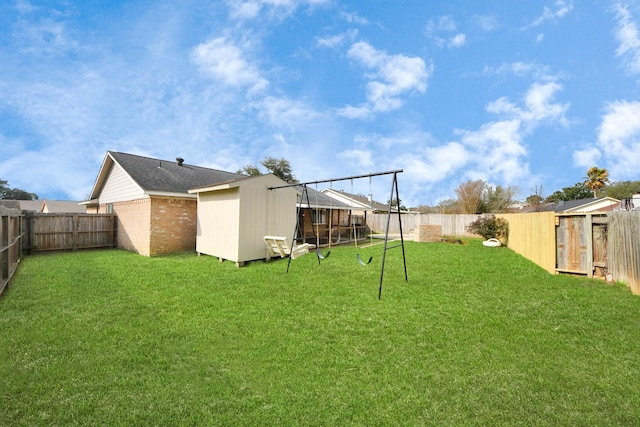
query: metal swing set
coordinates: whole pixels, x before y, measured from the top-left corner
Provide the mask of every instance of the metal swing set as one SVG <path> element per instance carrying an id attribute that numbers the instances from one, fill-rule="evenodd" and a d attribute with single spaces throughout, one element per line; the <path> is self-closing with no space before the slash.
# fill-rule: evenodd
<path id="1" fill-rule="evenodd" d="M 285 188 L 296 187 L 301 190 L 301 203 L 298 204 L 296 218 L 296 223 L 291 242 L 295 242 L 300 230 L 300 214 L 302 207 L 302 202 L 306 200 L 307 205 L 311 210 L 311 206 L 309 198 L 308 185 L 323 183 L 331 183 L 341 181 L 351 180 L 352 190 L 353 188 L 353 179 L 369 178 L 371 188 L 371 181 L 372 177 L 386 175 L 393 175 L 391 187 L 391 192 L 387 209 L 387 217 L 385 233 L 384 246 L 381 262 L 381 269 L 378 294 L 378 299 L 381 299 L 385 266 L 387 251 L 399 247 L 402 249 L 402 257 L 403 261 L 405 282 L 408 282 L 404 240 L 401 213 L 399 207 L 395 210 L 398 216 L 398 220 L 400 231 L 400 244 L 390 245 L 389 236 L 390 221 L 392 213 L 392 204 L 395 196 L 395 200 L 400 200 L 399 195 L 397 175 L 404 170 L 394 170 L 391 171 L 372 173 L 361 175 L 304 182 L 274 187 L 269 187 L 269 190 L 275 190 Z M 314 231 L 316 242 L 316 257 L 319 264 L 330 256 L 330 250 L 323 254 L 320 249 L 319 229 L 317 223 Z M 362 260 L 358 251 L 355 224 L 352 224 L 356 250 L 356 261 L 363 266 L 372 263 L 373 257 L 369 257 L 367 261 Z M 286 272 L 289 272 L 292 257 L 289 257 Z M 329 233 L 329 243 L 331 240 L 331 230 Z M 316 193 L 316 207 L 318 206 Z"/>

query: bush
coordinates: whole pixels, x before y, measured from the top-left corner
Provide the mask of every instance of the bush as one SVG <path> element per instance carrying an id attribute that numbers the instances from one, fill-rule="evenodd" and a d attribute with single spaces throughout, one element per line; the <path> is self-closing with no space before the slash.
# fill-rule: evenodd
<path id="1" fill-rule="evenodd" d="M 480 217 L 466 227 L 466 231 L 482 236 L 486 240 L 492 238 L 496 238 L 503 243 L 507 243 L 509 228 L 508 223 L 505 219 L 497 218 L 493 215 L 485 217 Z"/>

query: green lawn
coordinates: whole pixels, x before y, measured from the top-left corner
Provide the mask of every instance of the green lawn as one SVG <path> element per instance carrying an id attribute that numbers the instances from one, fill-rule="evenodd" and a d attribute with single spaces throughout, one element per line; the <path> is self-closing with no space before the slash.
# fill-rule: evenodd
<path id="1" fill-rule="evenodd" d="M 252 263 L 241 269 L 211 257 L 186 254 L 151 259 L 119 250 L 95 251 L 26 257 L 0 303 L 0 426 L 57 425 L 325 425 L 329 426 L 370 425 L 552 425 L 638 425 L 640 421 L 640 300 L 623 286 L 569 276 L 552 276 L 506 248 L 486 248 L 476 239 L 465 245 L 407 243 L 408 284 L 404 282 L 400 248 L 388 252 L 382 300 L 378 300 L 381 247 L 361 249 L 362 256 L 374 255 L 374 261 L 366 268 L 356 263 L 354 248 L 333 248 L 331 256 L 318 266 L 313 253 L 292 261 L 290 273 L 285 273 L 286 260 Z"/>

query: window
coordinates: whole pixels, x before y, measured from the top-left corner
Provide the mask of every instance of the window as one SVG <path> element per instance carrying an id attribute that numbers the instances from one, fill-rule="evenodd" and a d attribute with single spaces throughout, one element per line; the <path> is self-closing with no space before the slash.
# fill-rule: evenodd
<path id="1" fill-rule="evenodd" d="M 110 203 L 106 205 L 106 213 L 109 214 L 113 214 L 113 205 L 114 204 Z"/>
<path id="2" fill-rule="evenodd" d="M 326 224 L 326 220 L 327 216 L 326 210 L 322 210 L 314 209 L 312 211 L 312 221 L 314 225 L 317 224 Z"/>

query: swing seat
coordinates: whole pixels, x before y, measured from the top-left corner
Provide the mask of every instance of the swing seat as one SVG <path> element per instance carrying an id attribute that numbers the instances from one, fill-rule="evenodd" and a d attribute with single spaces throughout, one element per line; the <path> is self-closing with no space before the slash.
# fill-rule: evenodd
<path id="1" fill-rule="evenodd" d="M 364 262 L 361 258 L 359 254 L 356 254 L 357 261 L 362 265 L 367 265 L 371 263 L 372 261 L 372 256 L 370 256 L 367 262 Z"/>
<path id="2" fill-rule="evenodd" d="M 264 236 L 264 241 L 267 247 L 267 259 L 269 259 L 273 256 L 279 256 L 283 258 L 287 256 L 291 256 L 291 259 L 295 259 L 309 252 L 309 244 L 305 243 L 301 245 L 297 245 L 292 248 L 288 245 L 285 237 L 277 236 Z"/>
<path id="3" fill-rule="evenodd" d="M 317 255 L 319 259 L 325 259 L 329 257 L 331 253 L 331 251 L 328 251 L 326 254 L 322 254 L 321 250 L 318 248 L 317 250 L 316 248 Z"/>

